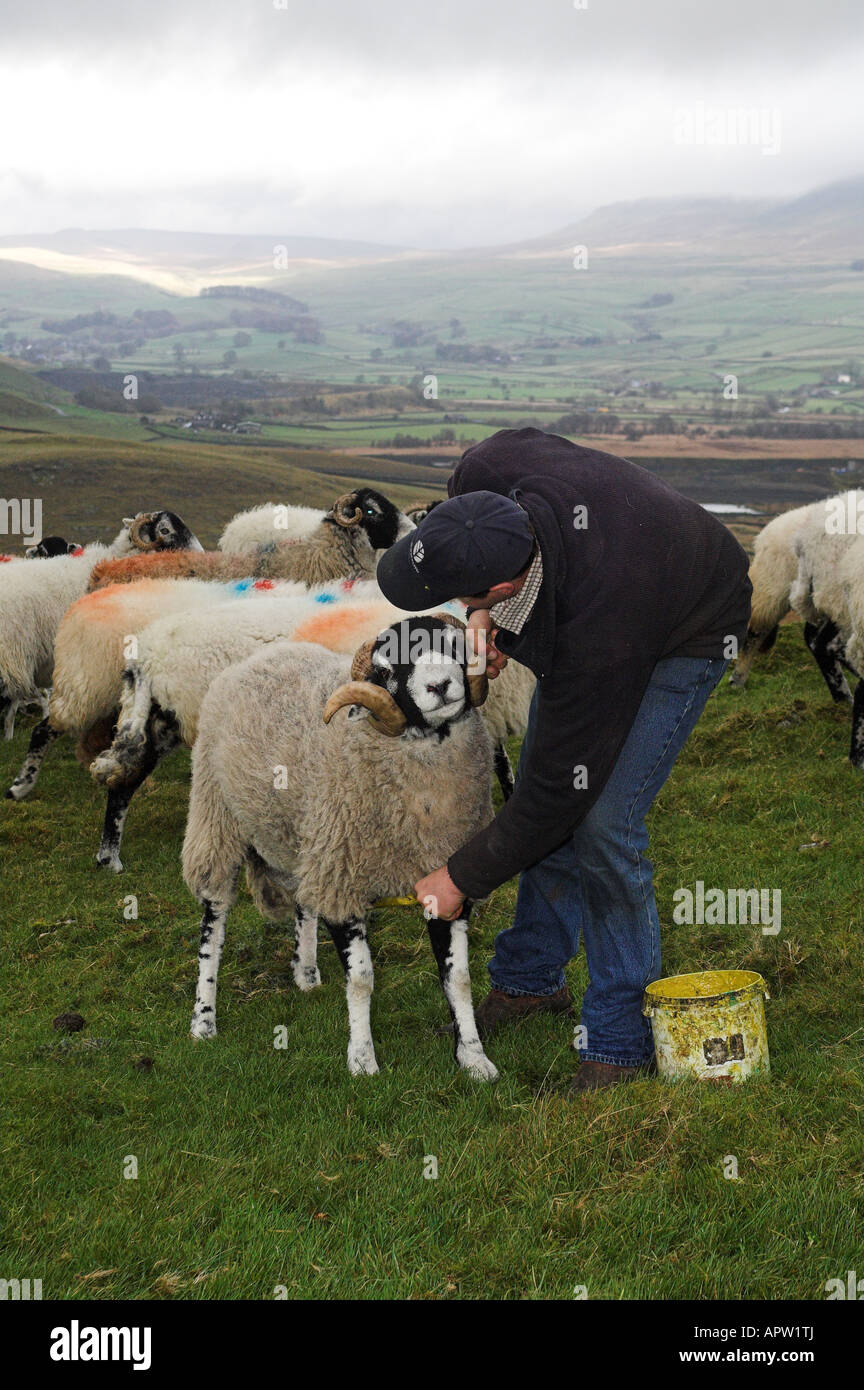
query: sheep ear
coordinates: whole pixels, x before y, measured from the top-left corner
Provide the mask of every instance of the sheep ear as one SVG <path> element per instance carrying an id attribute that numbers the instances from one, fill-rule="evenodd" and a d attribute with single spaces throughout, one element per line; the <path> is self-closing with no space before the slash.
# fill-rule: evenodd
<path id="1" fill-rule="evenodd" d="M 370 709 L 358 704 L 354 704 L 349 707 L 346 718 L 350 721 L 358 721 L 369 718 L 370 714 Z"/>
<path id="2" fill-rule="evenodd" d="M 133 523 L 135 519 L 134 517 L 124 517 L 122 520 L 122 525 L 128 529 Z"/>

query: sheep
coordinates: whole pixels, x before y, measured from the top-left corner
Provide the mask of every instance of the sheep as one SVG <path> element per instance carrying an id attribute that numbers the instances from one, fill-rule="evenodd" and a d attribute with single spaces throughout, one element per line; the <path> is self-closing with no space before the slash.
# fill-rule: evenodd
<path id="1" fill-rule="evenodd" d="M 0 719 L 4 721 L 6 738 L 12 738 L 15 711 L 19 704 L 43 700 L 41 690 L 52 682 L 54 639 L 61 619 L 68 606 L 85 592 L 93 566 L 111 555 L 120 556 L 138 547 L 161 548 L 198 543 L 180 518 L 169 512 L 155 512 L 124 519 L 123 527 L 109 547 L 99 543 L 87 546 L 79 554 L 61 555 L 46 559 L 39 564 L 16 564 L 0 569 Z M 41 724 L 33 732 L 38 746 L 45 732 Z"/>
<path id="2" fill-rule="evenodd" d="M 315 531 L 326 515 L 325 511 L 298 505 L 279 505 L 268 503 L 237 514 L 226 526 L 218 542 L 218 549 L 224 553 L 247 555 L 254 554 L 260 546 L 277 541 L 305 539 Z"/>
<path id="3" fill-rule="evenodd" d="M 202 908 L 197 995 L 190 1029 L 194 1038 L 216 1036 L 216 985 L 228 914 L 235 900 L 237 879 L 242 865 L 259 912 L 268 919 L 285 920 L 293 903 L 296 939 L 292 974 L 304 992 L 321 983 L 316 961 L 318 917 L 329 929 L 345 973 L 349 1022 L 348 1069 L 355 1076 L 379 1071 L 369 1022 L 374 973 L 365 924 L 371 906 L 382 896 L 403 893 L 491 819 L 491 742 L 476 709 L 485 696 L 486 677 L 467 666 L 463 625 L 451 618 L 422 617 L 404 620 L 363 645 L 351 660 L 307 643 L 269 647 L 219 675 L 204 698 L 192 761 L 192 789 L 182 856 L 184 880 Z M 429 936 L 452 1019 L 456 1062 L 478 1081 L 498 1079 L 478 1035 L 472 1007 L 467 945 L 468 903 L 457 921 L 437 919 L 431 901 L 427 906 Z"/>
<path id="4" fill-rule="evenodd" d="M 849 759 L 854 768 L 864 769 L 864 592 L 864 536 L 856 535 L 846 550 L 838 566 L 838 584 L 844 595 L 844 612 L 833 620 L 838 632 L 836 645 L 845 649 L 843 660 L 847 669 L 859 676 L 853 700 Z M 838 617 L 846 618 L 847 626 L 840 629 Z M 821 601 L 828 602 L 824 592 Z"/>
<path id="5" fill-rule="evenodd" d="M 42 538 L 39 542 L 26 548 L 23 555 L 9 554 L 0 554 L 0 564 L 17 563 L 25 559 L 32 559 L 53 558 L 59 555 L 74 554 L 80 553 L 83 548 L 76 542 L 71 542 L 56 536 Z"/>
<path id="6" fill-rule="evenodd" d="M 781 514 L 766 525 L 756 538 L 749 574 L 753 588 L 750 623 L 744 647 L 729 677 L 730 684 L 739 689 L 744 687 L 757 654 L 770 651 L 776 640 L 779 624 L 793 606 L 791 592 L 796 583 L 799 561 L 796 544 L 803 530 L 813 526 L 820 535 L 824 526 L 825 499 Z M 804 623 L 804 640 L 815 660 L 834 700 L 851 699 L 841 667 L 843 655 L 836 628 L 822 616 L 813 613 Z"/>
<path id="7" fill-rule="evenodd" d="M 246 577 L 299 580 L 311 586 L 331 579 L 374 577 L 377 550 L 385 549 L 413 529 L 413 524 L 382 494 L 363 486 L 339 498 L 312 535 L 301 541 L 272 542 L 249 556 L 211 552 L 196 556 L 188 555 L 137 557 L 97 565 L 90 588 L 112 583 L 133 582 L 141 578 L 197 578 L 223 582 Z"/>
<path id="8" fill-rule="evenodd" d="M 144 580 L 128 585 L 116 585 L 84 595 L 68 608 L 58 627 L 54 644 L 54 675 L 46 727 L 39 732 L 35 748 L 31 747 L 7 796 L 20 801 L 35 787 L 47 749 L 63 733 L 78 739 L 78 758 L 88 766 L 96 754 L 111 743 L 114 720 L 119 705 L 125 661 L 136 653 L 138 634 L 160 617 L 183 610 L 197 616 L 204 608 L 225 604 L 253 582 L 249 581 L 238 585 L 209 584 L 202 581 Z M 287 592 L 306 593 L 304 586 L 287 581 L 279 587 Z"/>
<path id="9" fill-rule="evenodd" d="M 68 541 L 58 536 L 42 537 L 39 542 L 27 548 L 25 552 L 25 558 L 29 559 L 40 558 L 51 558 L 62 555 L 79 553 L 84 548 L 76 542 Z"/>
<path id="10" fill-rule="evenodd" d="M 771 650 L 776 640 L 778 627 L 790 608 L 789 594 L 797 572 L 797 558 L 794 548 L 795 537 L 812 509 L 809 504 L 783 513 L 769 521 L 756 538 L 749 575 L 753 588 L 750 619 L 744 647 L 729 678 L 732 685 L 741 688 L 746 684 L 755 655 Z"/>
<path id="11" fill-rule="evenodd" d="M 77 542 L 71 542 L 62 537 L 43 537 L 39 542 L 26 548 L 23 556 L 1 554 L 0 563 L 18 563 L 22 560 L 53 558 L 59 555 L 80 554 L 83 549 Z M 43 718 L 47 713 L 48 706 L 47 691 L 40 690 L 37 697 L 29 700 L 13 702 L 5 709 L 4 726 L 5 738 L 10 739 L 14 733 L 14 723 L 18 708 L 31 704 L 37 704 L 41 709 Z"/>
<path id="12" fill-rule="evenodd" d="M 797 536 L 798 572 L 790 595 L 795 610 L 811 625 L 820 624 L 818 631 L 827 659 L 834 662 L 834 688 L 829 684 L 835 699 L 852 699 L 852 726 L 849 757 L 854 768 L 864 768 L 864 666 L 864 535 L 859 534 L 859 512 L 864 509 L 864 494 L 855 490 L 824 501 Z M 840 667 L 840 662 L 859 679 L 853 700 Z"/>
<path id="13" fill-rule="evenodd" d="M 841 576 L 841 567 L 850 549 L 859 539 L 856 528 L 858 493 L 854 490 L 822 500 L 811 506 L 803 523 L 796 532 L 794 543 L 797 566 L 796 575 L 790 589 L 789 604 L 805 620 L 805 639 L 816 660 L 831 695 L 836 702 L 851 701 L 852 697 L 841 666 L 855 671 L 855 665 L 846 658 L 845 646 L 852 626 L 847 599 L 846 585 Z M 852 526 L 848 525 L 850 509 L 855 519 Z"/>
<path id="14" fill-rule="evenodd" d="M 374 583 L 342 581 L 297 595 L 255 593 L 254 599 L 229 603 L 209 612 L 177 610 L 140 632 L 137 659 L 128 662 L 123 676 L 116 732 L 111 746 L 92 762 L 91 775 L 109 792 L 98 864 L 121 872 L 120 841 L 131 798 L 160 760 L 182 743 L 191 747 L 196 740 L 199 711 L 208 687 L 220 672 L 248 656 L 260 645 L 286 640 L 316 643 L 343 654 L 351 654 L 357 645 L 405 614 L 388 603 Z M 505 745 L 507 737 L 524 735 L 536 679 L 528 669 L 512 662 L 492 683 L 482 713 L 494 742 L 494 766 L 505 800 L 513 791 L 513 775 Z M 65 644 L 74 663 L 88 647 L 86 636 Z M 79 728 L 102 713 L 91 702 L 86 719 L 78 714 Z M 66 627 L 75 616 L 86 617 L 86 599 L 67 616 Z M 445 606 L 455 618 L 464 619 L 465 609 L 456 602 Z M 116 604 L 125 589 L 139 586 L 117 586 L 110 591 Z M 113 694 L 107 694 L 102 707 L 116 702 Z M 77 677 L 79 684 L 93 685 L 85 677 Z M 60 674 L 54 693 L 65 684 Z"/>

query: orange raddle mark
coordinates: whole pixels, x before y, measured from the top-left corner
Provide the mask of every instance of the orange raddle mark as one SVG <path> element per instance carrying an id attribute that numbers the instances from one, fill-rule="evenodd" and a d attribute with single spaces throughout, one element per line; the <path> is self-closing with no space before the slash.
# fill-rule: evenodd
<path id="1" fill-rule="evenodd" d="M 130 602 L 130 590 L 144 591 L 148 598 L 174 588 L 171 580 L 140 580 L 133 586 L 126 584 L 115 584 L 101 588 L 83 596 L 72 605 L 74 609 L 85 614 L 88 621 L 112 623 L 119 604 L 126 605 Z"/>
<path id="2" fill-rule="evenodd" d="M 322 612 L 303 621 L 295 630 L 293 640 L 316 643 L 332 650 L 348 654 L 355 652 L 357 645 L 378 632 L 377 624 L 383 620 L 381 606 L 357 604 L 343 609 Z"/>

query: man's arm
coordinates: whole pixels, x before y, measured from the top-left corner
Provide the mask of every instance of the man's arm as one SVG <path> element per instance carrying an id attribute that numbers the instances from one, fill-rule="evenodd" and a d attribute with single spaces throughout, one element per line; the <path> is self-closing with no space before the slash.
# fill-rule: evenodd
<path id="1" fill-rule="evenodd" d="M 491 823 L 451 857 L 446 866 L 454 883 L 467 897 L 481 897 L 548 854 L 565 841 L 594 805 L 611 773 L 636 714 L 650 676 L 650 665 L 637 674 L 632 659 L 587 671 L 574 660 L 541 682 L 533 737 L 515 792 Z"/>

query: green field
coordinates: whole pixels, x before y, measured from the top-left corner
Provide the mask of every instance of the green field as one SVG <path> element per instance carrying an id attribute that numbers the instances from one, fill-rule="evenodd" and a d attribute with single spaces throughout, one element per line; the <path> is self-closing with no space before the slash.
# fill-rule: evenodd
<path id="1" fill-rule="evenodd" d="M 644 1081 L 573 1099 L 565 1090 L 573 1069 L 568 1021 L 535 1019 L 488 1044 L 502 1080 L 482 1088 L 454 1070 L 446 1040 L 434 1032 L 446 1013 L 419 909 L 378 913 L 371 933 L 378 980 L 372 1015 L 381 1075 L 352 1080 L 345 1069 L 346 1009 L 336 953 L 322 942 L 322 988 L 303 996 L 289 982 L 290 939 L 262 923 L 244 895 L 231 918 L 220 984 L 220 1036 L 199 1045 L 186 1036 L 196 980 L 197 908 L 181 881 L 178 859 L 187 799 L 188 757 L 170 758 L 131 810 L 120 878 L 94 868 L 102 798 L 67 749 L 56 747 L 29 802 L 2 804 L 5 1131 L 4 1271 L 42 1280 L 44 1298 L 271 1299 L 280 1284 L 291 1298 L 567 1299 L 582 1285 L 591 1299 L 823 1299 L 826 1281 L 861 1267 L 860 1214 L 864 1190 L 864 950 L 860 922 L 862 782 L 846 761 L 848 711 L 832 706 L 794 624 L 742 692 L 721 686 L 650 816 L 666 972 L 713 967 L 756 968 L 767 980 L 772 1075 L 739 1088 Z M 672 893 L 701 879 L 708 885 L 780 888 L 783 895 L 782 931 L 672 926 Z M 515 890 L 509 884 L 482 909 L 472 938 L 475 999 L 485 991 L 484 965 L 495 931 L 509 921 Z M 10 780 L 27 744 L 25 726 L 2 748 L 3 776 Z M 70 1037 L 53 1030 L 52 1019 L 71 1010 L 87 1024 Z M 580 959 L 568 972 L 577 998 L 586 980 Z M 272 1047 L 277 1026 L 288 1028 L 288 1050 Z M 723 1178 L 729 1155 L 738 1158 L 738 1180 Z M 137 898 L 137 920 L 123 918 L 130 893 Z M 432 1154 L 438 1180 L 423 1178 Z M 138 1179 L 123 1178 L 135 1156 Z"/>
<path id="2" fill-rule="evenodd" d="M 733 428 L 771 400 L 770 413 L 793 420 L 821 417 L 860 420 L 864 407 L 864 274 L 852 270 L 846 243 L 814 255 L 803 238 L 800 249 L 757 233 L 733 245 L 668 242 L 633 249 L 607 244 L 592 250 L 587 269 L 574 269 L 569 249 L 508 253 L 504 249 L 331 264 L 309 261 L 278 272 L 261 259 L 247 267 L 260 288 L 301 298 L 321 329 L 321 342 L 303 342 L 290 332 L 244 327 L 249 344 L 234 347 L 238 324 L 230 320 L 244 302 L 177 294 L 118 276 L 76 276 L 0 261 L 0 351 L 7 334 L 43 345 L 59 339 L 41 325 L 104 308 L 126 319 L 140 311 L 169 310 L 177 327 L 165 337 L 150 337 L 132 352 L 93 329 L 70 332 L 66 365 L 91 366 L 98 355 L 107 357 L 114 373 L 154 373 L 147 387 L 158 395 L 158 378 L 178 372 L 274 374 L 283 383 L 288 432 L 314 421 L 298 397 L 335 388 L 382 389 L 407 386 L 430 372 L 438 378 L 438 406 L 427 411 L 434 427 L 443 412 L 469 412 L 482 429 L 489 416 L 512 407 L 523 415 L 560 415 L 568 404 L 614 412 L 643 430 L 665 412 L 681 425 Z M 355 413 L 350 420 L 322 421 L 334 446 L 368 444 L 370 427 L 385 438 L 400 426 L 396 415 L 373 422 Z M 503 361 L 451 360 L 460 346 L 501 351 Z M 739 399 L 723 399 L 723 378 L 730 373 L 738 378 Z M 795 393 L 821 386 L 835 394 L 815 398 Z M 400 340 L 400 323 L 415 331 Z M 226 367 L 225 352 L 235 352 L 236 360 Z"/>

